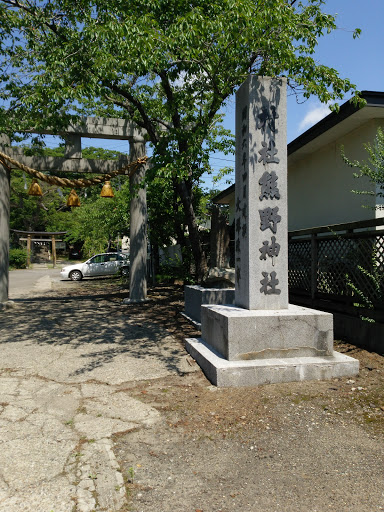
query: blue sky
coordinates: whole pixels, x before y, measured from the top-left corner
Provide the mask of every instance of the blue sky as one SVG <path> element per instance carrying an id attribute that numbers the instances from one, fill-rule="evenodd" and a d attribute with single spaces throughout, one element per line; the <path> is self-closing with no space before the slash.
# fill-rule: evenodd
<path id="1" fill-rule="evenodd" d="M 384 91 L 384 69 L 382 55 L 384 47 L 384 0 L 330 0 L 326 4 L 325 11 L 331 14 L 338 14 L 336 20 L 338 29 L 320 40 L 318 49 L 316 53 L 316 59 L 328 66 L 337 69 L 343 78 L 347 77 L 361 90 Z M 311 99 L 299 106 L 293 98 L 288 99 L 288 143 L 329 113 L 328 108 L 315 99 Z M 360 28 L 362 32 L 360 38 L 354 40 L 352 35 L 355 28 Z"/>
<path id="2" fill-rule="evenodd" d="M 319 46 L 314 58 L 320 63 L 336 69 L 342 78 L 347 78 L 361 90 L 384 91 L 384 65 L 383 61 L 384 45 L 384 0 L 328 0 L 324 7 L 324 12 L 337 15 L 336 22 L 339 29 L 319 40 Z M 289 96 L 287 103 L 287 138 L 289 143 L 321 119 L 330 113 L 329 108 L 325 105 L 320 103 L 316 98 L 312 98 L 303 103 L 299 104 L 294 96 Z M 213 155 L 211 162 L 214 169 L 218 171 L 221 165 L 234 165 L 234 156 Z M 234 118 L 234 100 L 227 110 L 225 126 L 234 132 L 235 123 Z M 353 39 L 354 28 L 360 28 L 362 32 L 359 39 Z M 223 180 L 217 187 L 223 189 L 228 186 Z M 205 182 L 208 187 L 211 183 L 211 179 L 207 178 Z M 346 96 L 345 101 L 351 97 Z"/>

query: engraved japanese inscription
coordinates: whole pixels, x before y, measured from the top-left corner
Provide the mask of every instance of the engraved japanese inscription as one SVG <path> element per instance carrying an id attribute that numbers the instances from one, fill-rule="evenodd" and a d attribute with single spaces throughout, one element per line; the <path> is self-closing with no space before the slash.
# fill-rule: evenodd
<path id="1" fill-rule="evenodd" d="M 268 170 L 265 170 L 258 182 L 260 186 L 260 190 L 259 201 L 268 200 L 278 201 L 281 197 L 278 185 L 278 174 L 273 170 L 269 172 L 271 164 L 279 164 L 280 160 L 277 155 L 278 151 L 275 140 L 276 126 L 276 121 L 279 117 L 276 106 L 272 104 L 261 108 L 256 118 L 256 129 L 260 129 L 265 138 L 261 142 L 261 148 L 258 152 L 259 156 L 258 160 L 265 168 L 268 164 Z M 270 229 L 274 235 L 276 235 L 278 230 L 278 225 L 281 221 L 278 206 L 269 206 L 259 210 L 260 220 L 260 230 L 263 231 Z M 267 295 L 275 294 L 278 295 L 282 291 L 276 286 L 280 283 L 276 275 L 276 271 L 270 271 L 262 270 L 262 275 L 260 293 Z M 259 258 L 267 263 L 271 258 L 273 267 L 276 259 L 279 255 L 280 251 L 280 245 L 277 241 L 276 236 L 273 235 L 270 240 L 265 240 L 259 250 L 261 254 Z"/>

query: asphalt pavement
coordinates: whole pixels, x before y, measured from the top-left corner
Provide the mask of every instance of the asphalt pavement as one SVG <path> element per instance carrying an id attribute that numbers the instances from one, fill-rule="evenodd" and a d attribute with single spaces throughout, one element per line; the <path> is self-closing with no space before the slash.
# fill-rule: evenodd
<path id="1" fill-rule="evenodd" d="M 192 372 L 187 355 L 166 329 L 129 314 L 129 306 L 122 306 L 122 298 L 93 293 L 79 296 L 78 291 L 84 290 L 83 283 L 60 282 L 59 269 L 36 268 L 32 270 L 11 272 L 10 297 L 14 306 L 0 312 L 0 512 L 115 512 L 126 510 L 128 501 L 123 476 L 113 449 L 113 438 L 115 434 L 149 427 L 163 420 L 155 408 L 131 397 L 126 389 L 127 383 Z"/>
<path id="2" fill-rule="evenodd" d="M 51 268 L 43 264 L 34 264 L 31 269 L 19 269 L 10 271 L 9 276 L 9 300 L 16 299 L 31 293 L 36 293 L 48 291 L 52 289 L 52 282 L 60 282 L 60 270 L 63 265 L 56 266 L 55 268 Z"/>

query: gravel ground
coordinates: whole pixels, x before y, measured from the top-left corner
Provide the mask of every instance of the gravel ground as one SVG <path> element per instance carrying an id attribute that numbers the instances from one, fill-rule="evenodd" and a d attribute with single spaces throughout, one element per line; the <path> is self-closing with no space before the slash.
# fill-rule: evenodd
<path id="1" fill-rule="evenodd" d="M 349 379 L 326 382 L 274 385 L 250 389 L 219 389 L 212 387 L 200 372 L 183 377 L 149 382 L 130 388 L 126 391 L 157 408 L 163 414 L 163 423 L 152 428 L 122 435 L 115 439 L 116 455 L 128 480 L 132 498 L 132 510 L 147 512 L 202 511 L 206 512 L 257 511 L 307 511 L 370 512 L 384 510 L 383 476 L 384 462 L 383 425 L 383 365 L 378 355 L 362 354 L 363 362 L 369 359 L 371 370 L 363 368 L 359 377 L 353 382 Z"/>

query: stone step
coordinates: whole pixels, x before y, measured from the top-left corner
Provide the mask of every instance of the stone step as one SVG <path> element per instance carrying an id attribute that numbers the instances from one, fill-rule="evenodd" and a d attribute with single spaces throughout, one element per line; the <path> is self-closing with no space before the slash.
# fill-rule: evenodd
<path id="1" fill-rule="evenodd" d="M 334 378 L 358 375 L 360 361 L 335 351 L 330 356 L 302 357 L 278 358 L 230 361 L 226 359 L 200 338 L 187 338 L 186 343 L 186 349 L 200 366 L 207 377 L 213 384 L 219 387 L 254 387 L 259 385 L 308 380 L 328 380 Z"/>

